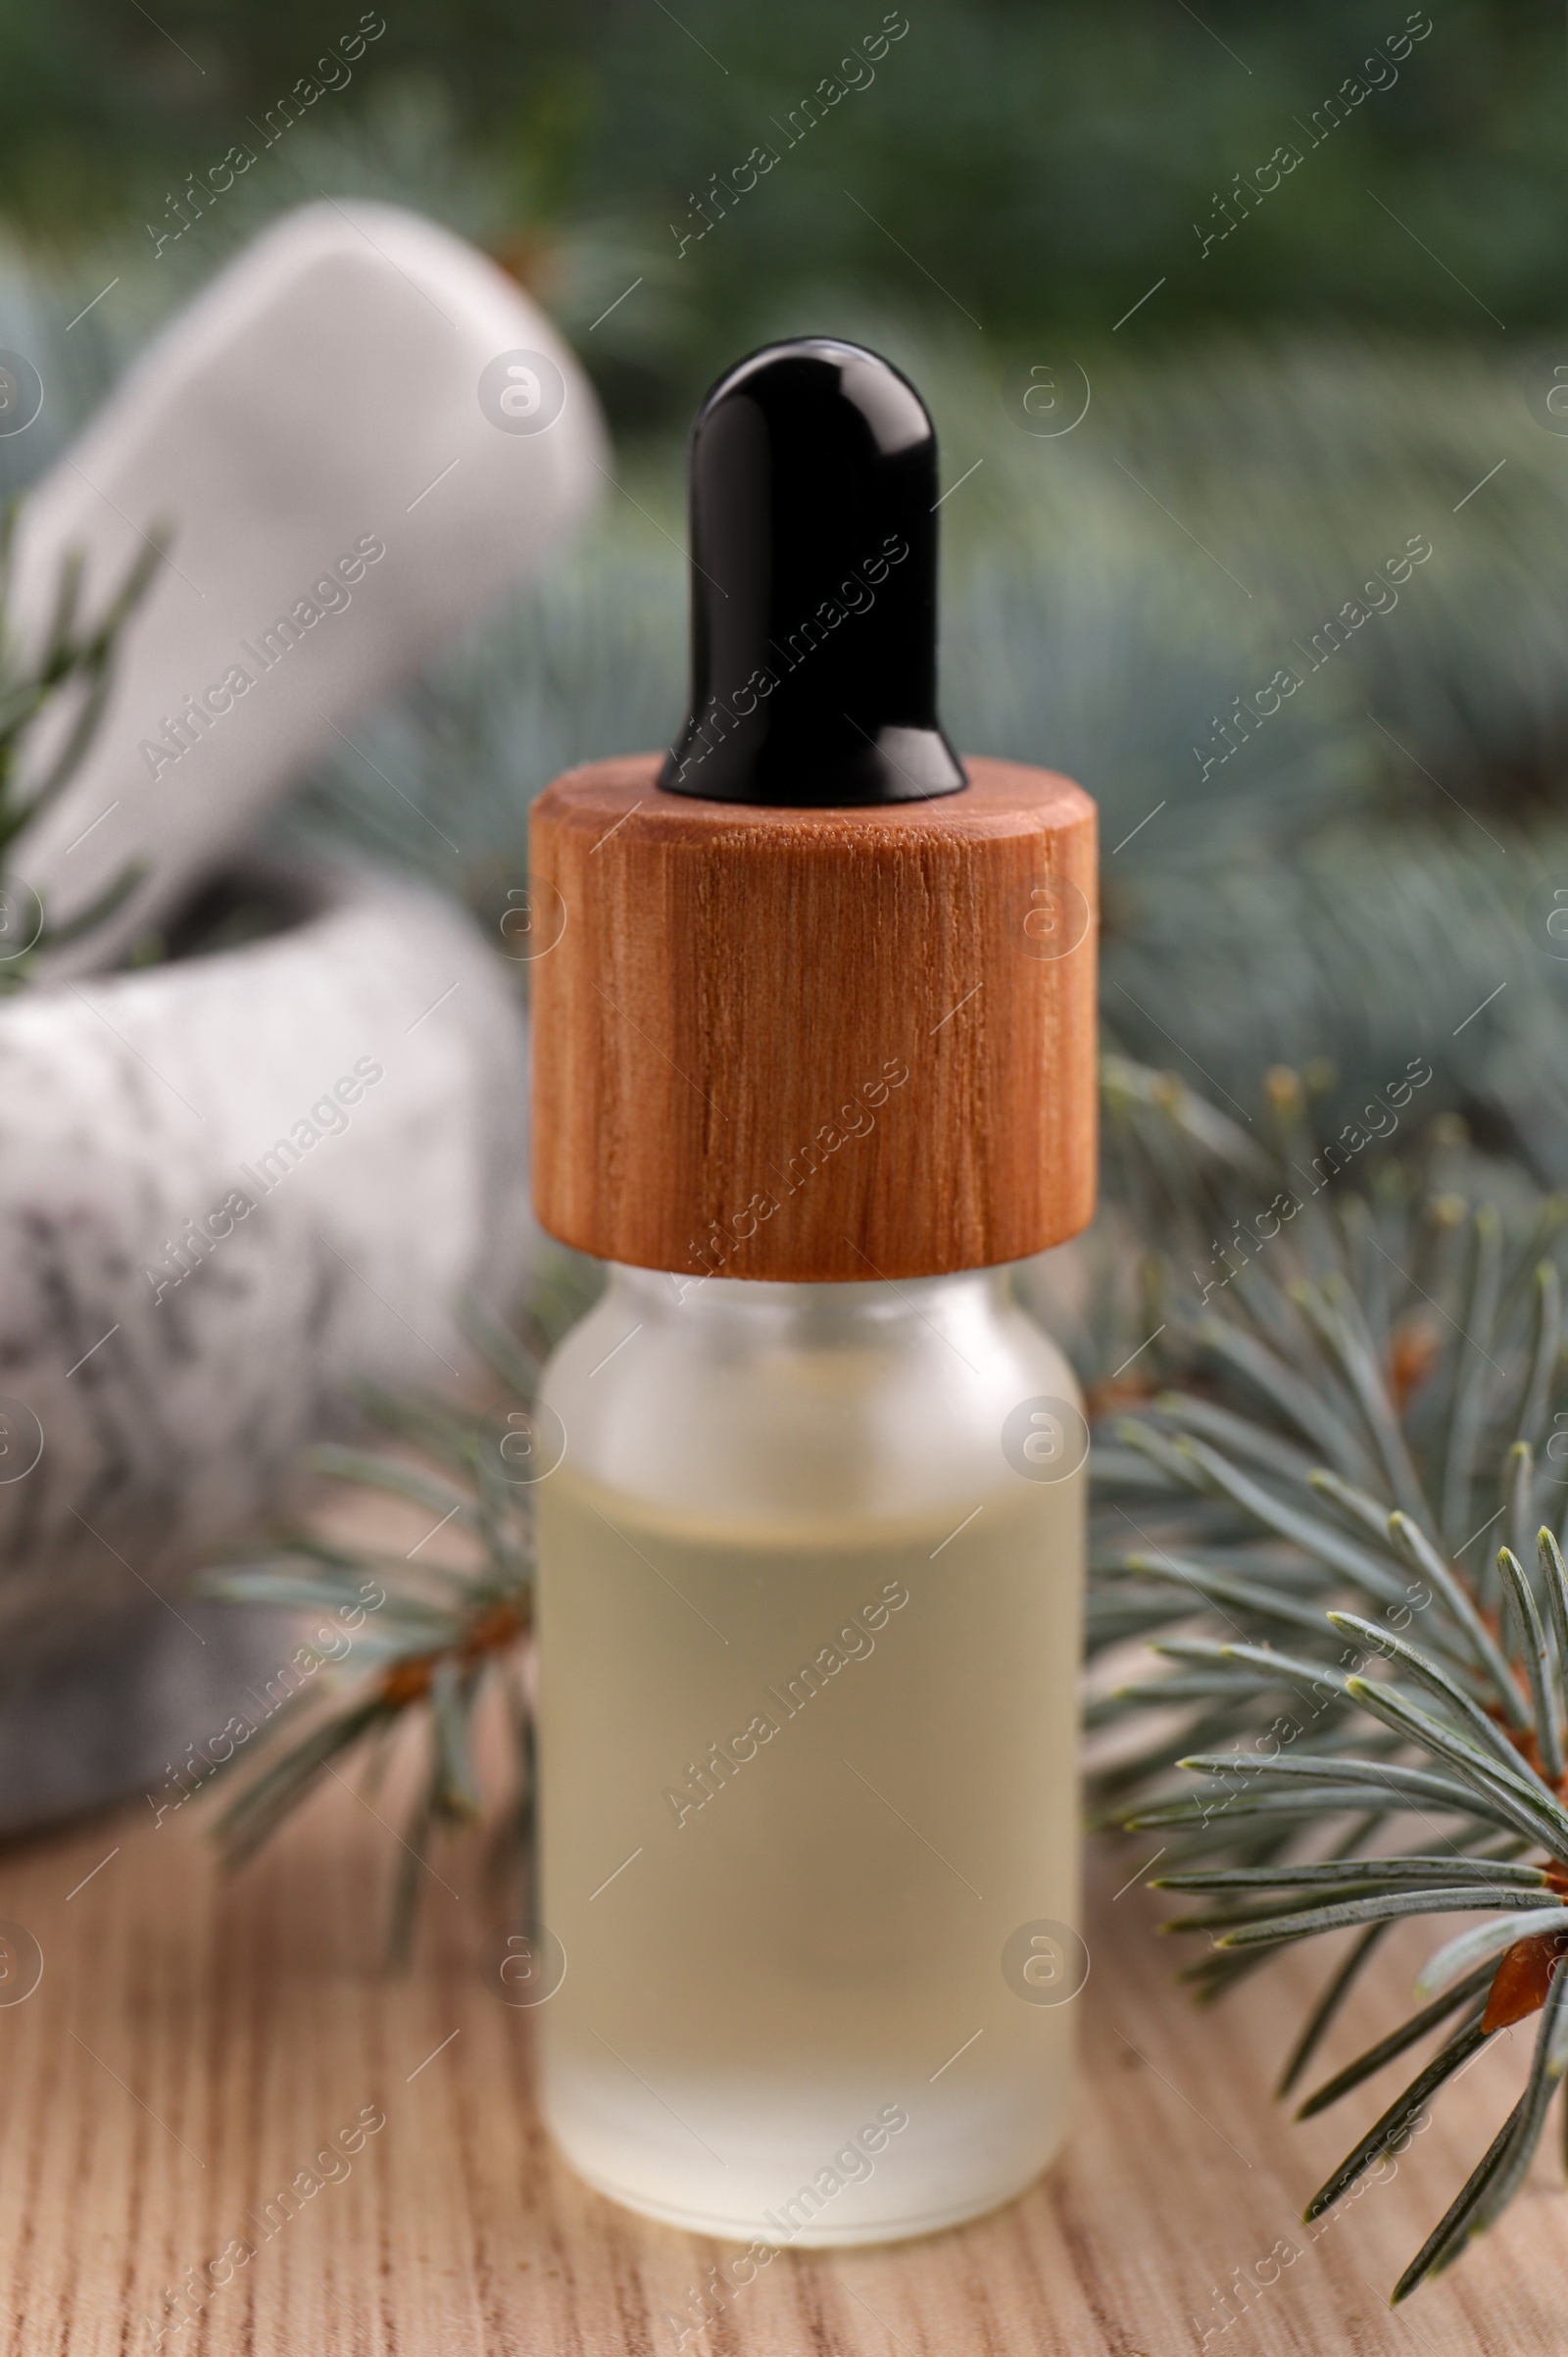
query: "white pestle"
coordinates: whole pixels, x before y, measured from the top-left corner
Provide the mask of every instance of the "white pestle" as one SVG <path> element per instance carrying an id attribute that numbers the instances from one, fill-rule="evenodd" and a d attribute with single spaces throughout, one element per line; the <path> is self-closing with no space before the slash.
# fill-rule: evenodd
<path id="1" fill-rule="evenodd" d="M 12 871 L 43 898 L 51 923 L 68 922 L 136 861 L 145 874 L 121 910 L 85 942 L 51 956 L 53 973 L 78 972 L 110 960 L 251 832 L 258 817 L 372 705 L 408 678 L 507 586 L 525 577 L 582 515 L 600 486 L 607 445 L 594 394 L 565 345 L 524 293 L 487 259 L 443 229 L 392 206 L 327 201 L 288 216 L 233 262 L 144 352 L 88 429 L 30 497 L 19 528 L 13 612 L 24 634 L 41 632 L 67 552 L 86 553 L 85 611 L 98 612 L 160 524 L 173 528 L 169 553 L 124 633 L 102 727 L 71 785 L 19 838 Z M 66 715 L 46 715 L 28 762 L 35 775 Z"/>

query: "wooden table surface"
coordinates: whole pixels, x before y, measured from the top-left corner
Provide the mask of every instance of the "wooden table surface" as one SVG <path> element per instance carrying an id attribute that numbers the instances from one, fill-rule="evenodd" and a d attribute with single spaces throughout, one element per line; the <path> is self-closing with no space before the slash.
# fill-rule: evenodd
<path id="1" fill-rule="evenodd" d="M 332 1784 L 238 1881 L 219 1878 L 195 1804 L 156 1825 L 145 1803 L 0 1852 L 0 1918 L 24 1927 L 42 1950 L 42 1980 L 24 2003 L 0 2004 L 0 2266 L 7 2357 L 137 2357 L 158 2347 L 188 2357 L 349 2357 L 358 2354 L 704 2357 L 958 2357 L 961 2352 L 1179 2357 L 1186 2352 L 1558 2352 L 1568 2216 L 1555 2128 L 1530 2185 L 1496 2232 L 1456 2271 L 1391 2313 L 1386 2291 L 1502 2118 L 1518 2083 L 1531 2026 L 1486 2050 L 1391 2176 L 1308 2230 L 1298 2224 L 1303 2199 L 1374 2113 L 1365 2098 L 1304 2128 L 1291 2127 L 1266 2091 L 1301 1999 L 1328 1962 L 1282 1961 L 1214 2013 L 1198 2014 L 1168 1980 L 1173 1956 L 1139 1887 L 1114 1894 L 1144 1851 L 1107 1855 L 1092 1869 L 1078 2125 L 1062 2161 L 1020 2201 L 968 2229 L 862 2252 L 787 2252 L 695 2326 L 709 2273 L 734 2250 L 626 2215 L 578 2184 L 553 2151 L 535 2115 L 531 2017 L 492 1997 L 478 1961 L 491 1923 L 471 1844 L 438 1852 L 415 1970 L 401 1981 L 380 1976 L 379 1945 L 394 1838 L 347 1784 Z M 1410 1950 L 1387 1963 L 1334 2049 L 1390 2022 L 1411 1977 Z M 232 2246 L 226 2280 L 176 2313 L 166 2303 Z M 275 2196 L 305 2172 L 318 2189 L 278 2206 Z"/>

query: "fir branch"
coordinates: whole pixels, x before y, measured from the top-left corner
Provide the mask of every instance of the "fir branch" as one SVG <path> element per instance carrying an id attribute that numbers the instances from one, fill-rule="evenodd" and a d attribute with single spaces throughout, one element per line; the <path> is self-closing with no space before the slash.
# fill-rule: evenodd
<path id="1" fill-rule="evenodd" d="M 54 803 L 75 774 L 98 733 L 112 684 L 115 652 L 123 628 L 142 600 L 172 537 L 167 526 L 153 526 L 120 585 L 94 619 L 83 619 L 79 613 L 84 564 L 80 551 L 69 552 L 60 566 L 52 614 L 36 652 L 24 652 L 5 607 L 18 512 L 14 502 L 0 516 L 0 900 L 6 910 L 6 927 L 34 895 L 11 869 L 12 849 L 24 828 Z M 27 986 L 43 954 L 92 933 L 120 908 L 140 879 L 142 869 L 133 862 L 72 918 L 57 924 L 35 899 L 33 935 L 0 960 L 0 996 L 10 996 Z M 41 773 L 23 776 L 24 749 L 35 724 L 64 703 L 70 714 L 62 741 Z"/>
<path id="2" fill-rule="evenodd" d="M 491 1813 L 473 1737 L 484 1696 L 500 1691 L 516 1751 L 513 1789 L 498 1820 L 498 1839 L 514 1868 L 525 1864 L 532 1807 L 531 1732 L 514 1676 L 514 1659 L 531 1627 L 533 1559 L 531 1492 L 509 1479 L 499 1444 L 528 1413 L 551 1324 L 565 1325 L 591 1298 L 590 1284 L 569 1270 L 557 1271 L 535 1304 L 531 1337 L 516 1336 L 470 1305 L 464 1323 L 508 1389 L 493 1409 L 475 1415 L 439 1400 L 401 1399 L 367 1390 L 362 1402 L 371 1423 L 404 1451 L 416 1448 L 426 1460 L 334 1446 L 314 1451 L 316 1468 L 336 1481 L 407 1500 L 442 1518 L 477 1551 L 471 1567 L 391 1556 L 294 1533 L 263 1560 L 214 1570 L 200 1592 L 236 1604 L 323 1608 L 358 1599 L 369 1579 L 383 1598 L 338 1661 L 322 1652 L 314 1699 L 298 1696 L 220 1773 L 239 1788 L 216 1820 L 215 1835 L 227 1867 L 245 1864 L 350 1752 L 362 1749 L 379 1774 L 396 1732 L 409 1727 L 423 1754 L 416 1798 L 399 1840 L 385 1941 L 388 1966 L 403 1966 L 411 1955 L 430 1849 L 442 1830 L 465 1831 Z M 298 1737 L 279 1755 L 277 1738 L 284 1730 Z"/>
<path id="3" fill-rule="evenodd" d="M 1269 1076 L 1279 1162 L 1245 1177 L 1190 1118 L 1160 1139 L 1167 1098 L 1120 1061 L 1105 1112 L 1162 1275 L 1126 1279 L 1082 1359 L 1096 1425 L 1091 1552 L 1091 1675 L 1141 1647 L 1136 1666 L 1091 1686 L 1096 1733 L 1119 1735 L 1117 1762 L 1091 1775 L 1091 1803 L 1102 1819 L 1174 1835 L 1157 1887 L 1209 1900 L 1165 1927 L 1210 1946 L 1184 1974 L 1208 2000 L 1287 1947 L 1328 1933 L 1356 1933 L 1296 2038 L 1280 2091 L 1296 2085 L 1390 1924 L 1426 1915 L 1487 1915 L 1438 1947 L 1416 1982 L 1419 2011 L 1330 2074 L 1299 2113 L 1313 2117 L 1449 2021 L 1460 2025 L 1325 2182 L 1308 2215 L 1316 2216 L 1404 2137 L 1431 2093 L 1505 2023 L 1542 2013 L 1530 2087 L 1395 2291 L 1401 2299 L 1498 2218 L 1522 2181 L 1568 2055 L 1555 1962 L 1568 1948 L 1568 1583 L 1557 1539 L 1539 1519 L 1546 1494 L 1535 1453 L 1568 1400 L 1562 1331 L 1563 1207 L 1518 1169 L 1483 1166 L 1450 1117 L 1363 1169 L 1357 1188 L 1326 1180 L 1260 1240 L 1248 1223 L 1257 1201 L 1330 1162 L 1309 1134 L 1310 1093 L 1294 1073 Z M 1102 1371 L 1124 1361 L 1145 1296 L 1162 1288 L 1167 1313 L 1159 1366 L 1136 1411 Z M 1421 1847 L 1400 1850 L 1376 1835 L 1414 1814 L 1426 1822 Z M 1185 1294 L 1180 1272 L 1206 1259 L 1221 1273 Z M 1206 1248 L 1227 1231 L 1259 1249 L 1233 1244 L 1215 1264 Z M 1129 1748 L 1126 1739 L 1152 1713 L 1152 1741 Z M 1185 1796 L 1172 1777 L 1204 1780 Z M 1146 1543 L 1127 1550 L 1128 1518 Z"/>

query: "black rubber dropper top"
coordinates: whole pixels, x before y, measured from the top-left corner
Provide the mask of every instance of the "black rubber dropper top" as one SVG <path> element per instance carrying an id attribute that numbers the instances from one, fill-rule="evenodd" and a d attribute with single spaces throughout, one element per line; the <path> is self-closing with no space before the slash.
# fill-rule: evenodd
<path id="1" fill-rule="evenodd" d="M 883 804 L 948 795 L 966 786 L 965 772 L 942 731 L 936 708 L 938 463 L 934 428 L 918 393 L 890 363 L 859 346 L 823 337 L 771 345 L 738 364 L 710 392 L 696 416 L 689 449 L 693 708 L 658 781 L 662 789 L 710 800 L 804 807 Z"/>

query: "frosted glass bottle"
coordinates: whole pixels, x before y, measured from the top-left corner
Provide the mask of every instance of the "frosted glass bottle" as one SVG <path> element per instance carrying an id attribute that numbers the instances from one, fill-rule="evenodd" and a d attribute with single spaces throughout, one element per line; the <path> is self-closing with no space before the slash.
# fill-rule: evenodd
<path id="1" fill-rule="evenodd" d="M 564 1458 L 539 1489 L 540 1918 L 564 1950 L 564 1980 L 539 2012 L 546 2117 L 575 2169 L 615 2199 L 687 2229 L 779 2244 L 849 2243 L 913 2234 L 981 2213 L 1024 2188 L 1054 2153 L 1067 2112 L 1078 1983 L 1076 1735 L 1084 1512 L 1083 1429 L 1071 1371 L 994 1268 L 890 1284 L 700 1281 L 617 1266 L 604 1297 L 550 1360 L 542 1396 L 564 1429 Z"/>

